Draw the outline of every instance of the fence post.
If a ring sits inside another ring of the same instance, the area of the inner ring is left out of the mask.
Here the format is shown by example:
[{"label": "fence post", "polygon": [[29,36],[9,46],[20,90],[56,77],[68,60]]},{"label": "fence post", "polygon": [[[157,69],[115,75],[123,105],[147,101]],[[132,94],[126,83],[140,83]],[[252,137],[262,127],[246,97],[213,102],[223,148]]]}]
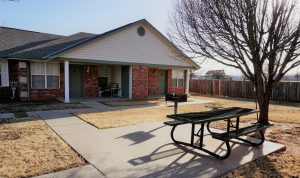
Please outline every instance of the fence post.
[{"label": "fence post", "polygon": [[214,96],[215,90],[215,83],[213,79],[212,81],[212,96]]},{"label": "fence post", "polygon": [[221,80],[217,81],[219,82],[219,97],[221,97]]}]

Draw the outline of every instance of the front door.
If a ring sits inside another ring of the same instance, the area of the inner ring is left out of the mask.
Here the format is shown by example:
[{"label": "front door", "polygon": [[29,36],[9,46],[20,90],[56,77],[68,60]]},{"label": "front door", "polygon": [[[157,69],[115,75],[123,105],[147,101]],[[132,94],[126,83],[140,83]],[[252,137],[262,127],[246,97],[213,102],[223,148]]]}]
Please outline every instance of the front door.
[{"label": "front door", "polygon": [[157,70],[158,78],[158,94],[161,95],[165,95],[167,91],[167,70]]},{"label": "front door", "polygon": [[68,81],[70,82],[69,84],[70,96],[71,98],[75,98],[82,97],[83,89],[83,70],[82,66],[78,65],[70,65],[70,67],[69,72],[70,70],[69,76],[70,80]]}]

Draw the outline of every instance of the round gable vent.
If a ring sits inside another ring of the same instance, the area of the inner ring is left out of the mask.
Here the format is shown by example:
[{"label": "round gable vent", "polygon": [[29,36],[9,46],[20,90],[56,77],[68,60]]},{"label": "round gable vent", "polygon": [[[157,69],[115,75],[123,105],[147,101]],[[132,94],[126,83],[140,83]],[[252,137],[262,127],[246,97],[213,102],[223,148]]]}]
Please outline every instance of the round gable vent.
[{"label": "round gable vent", "polygon": [[138,27],[137,31],[138,35],[142,37],[142,36],[146,35],[144,34],[146,33],[144,28],[142,27]]}]

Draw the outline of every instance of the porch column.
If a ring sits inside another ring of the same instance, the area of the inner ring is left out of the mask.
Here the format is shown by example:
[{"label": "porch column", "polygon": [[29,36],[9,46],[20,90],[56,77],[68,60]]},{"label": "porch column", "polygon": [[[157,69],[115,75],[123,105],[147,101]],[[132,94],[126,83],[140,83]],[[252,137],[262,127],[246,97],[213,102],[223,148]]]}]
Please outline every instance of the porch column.
[{"label": "porch column", "polygon": [[65,96],[64,101],[65,103],[69,103],[70,102],[69,95],[69,61],[64,61],[64,94]]},{"label": "porch column", "polygon": [[186,81],[185,94],[189,94],[189,88],[190,74],[190,69],[188,69],[186,73]]}]

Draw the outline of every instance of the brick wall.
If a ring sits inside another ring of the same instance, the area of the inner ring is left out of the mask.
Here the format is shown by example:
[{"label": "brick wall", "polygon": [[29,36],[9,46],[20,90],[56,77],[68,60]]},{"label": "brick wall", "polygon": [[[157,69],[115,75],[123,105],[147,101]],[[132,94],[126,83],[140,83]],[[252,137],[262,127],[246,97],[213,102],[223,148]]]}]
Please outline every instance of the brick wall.
[{"label": "brick wall", "polygon": [[[168,71],[168,93],[173,93],[184,94],[185,92],[186,81],[184,78],[184,86],[182,87],[172,87],[172,71],[170,68]],[[186,79],[186,72],[185,70],[185,75],[184,75]]]},{"label": "brick wall", "polygon": [[84,87],[84,97],[97,97],[99,96],[98,81],[98,66],[96,65],[85,65],[87,66],[83,66],[84,80],[83,89]]},{"label": "brick wall", "polygon": [[63,98],[64,96],[64,64],[60,64],[60,88],[58,89],[31,89],[30,92],[32,101],[33,100],[47,100],[59,98]]},{"label": "brick wall", "polygon": [[141,100],[143,99],[147,99],[148,97],[148,67],[144,66],[132,66],[132,98],[135,99]]},{"label": "brick wall", "polygon": [[149,68],[148,71],[148,95],[151,96],[151,95],[153,96],[158,95],[158,80],[157,69],[153,68]]},{"label": "brick wall", "polygon": [[24,61],[20,61],[17,63],[18,77],[18,86],[19,96],[21,101],[25,101],[28,100],[28,95],[29,95],[28,91],[28,87],[31,87],[29,86],[28,85],[28,79],[29,81],[28,74],[28,70],[29,72],[28,65],[29,63]]}]

